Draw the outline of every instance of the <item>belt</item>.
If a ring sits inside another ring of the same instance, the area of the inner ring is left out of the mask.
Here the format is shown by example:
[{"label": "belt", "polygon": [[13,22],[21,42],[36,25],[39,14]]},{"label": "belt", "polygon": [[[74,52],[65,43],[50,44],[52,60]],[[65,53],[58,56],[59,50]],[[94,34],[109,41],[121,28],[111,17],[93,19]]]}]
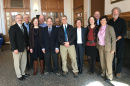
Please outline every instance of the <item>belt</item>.
[{"label": "belt", "polygon": [[86,41],[89,42],[91,44],[96,43],[93,41]]}]

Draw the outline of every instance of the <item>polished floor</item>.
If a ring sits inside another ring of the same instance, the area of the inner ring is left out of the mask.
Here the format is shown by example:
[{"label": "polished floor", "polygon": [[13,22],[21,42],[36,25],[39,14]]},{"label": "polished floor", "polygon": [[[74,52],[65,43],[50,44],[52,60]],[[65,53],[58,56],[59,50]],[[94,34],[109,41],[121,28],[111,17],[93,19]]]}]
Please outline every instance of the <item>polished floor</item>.
[{"label": "polished floor", "polygon": [[53,74],[49,75],[41,75],[39,72],[36,76],[32,76],[33,70],[30,70],[26,72],[32,75],[28,78],[26,78],[26,80],[22,82],[17,79],[15,73],[13,63],[13,59],[12,54],[10,50],[10,46],[8,45],[3,45],[1,49],[3,50],[0,53],[0,86],[129,86],[130,84],[130,70],[123,68],[122,77],[121,79],[114,77],[113,81],[110,82],[112,83],[108,83],[101,78],[96,75],[99,73],[100,73],[99,64],[100,63],[97,63],[95,68],[96,72],[94,75],[91,75],[87,74],[88,68],[88,66],[87,61],[85,56],[84,61],[84,65],[83,74],[79,75],[79,77],[78,78],[74,78],[71,70],[72,70],[70,62],[70,59],[67,60],[69,61],[68,64],[69,72],[67,76],[68,77],[60,77]]}]

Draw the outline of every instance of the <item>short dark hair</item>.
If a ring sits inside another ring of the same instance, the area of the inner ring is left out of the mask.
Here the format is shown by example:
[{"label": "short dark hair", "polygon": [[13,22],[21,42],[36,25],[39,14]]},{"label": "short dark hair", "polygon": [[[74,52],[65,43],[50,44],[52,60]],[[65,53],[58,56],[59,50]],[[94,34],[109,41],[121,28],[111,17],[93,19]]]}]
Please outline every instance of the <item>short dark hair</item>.
[{"label": "short dark hair", "polygon": [[53,23],[53,19],[50,17],[48,17],[47,20],[50,19],[52,20]]},{"label": "short dark hair", "polygon": [[61,17],[66,17],[67,20],[67,17],[68,16],[64,15]]},{"label": "short dark hair", "polygon": [[76,24],[78,20],[79,21],[82,23],[82,22],[81,18],[77,18],[75,22]]},{"label": "short dark hair", "polygon": [[105,14],[105,16],[103,16],[100,18],[100,22],[103,18],[104,20],[105,18],[108,23],[108,18]]},{"label": "short dark hair", "polygon": [[91,25],[90,23],[90,19],[91,17],[94,18],[94,22],[95,20],[94,24],[97,24],[97,21],[95,17],[94,16],[90,16],[88,19],[88,24]]}]

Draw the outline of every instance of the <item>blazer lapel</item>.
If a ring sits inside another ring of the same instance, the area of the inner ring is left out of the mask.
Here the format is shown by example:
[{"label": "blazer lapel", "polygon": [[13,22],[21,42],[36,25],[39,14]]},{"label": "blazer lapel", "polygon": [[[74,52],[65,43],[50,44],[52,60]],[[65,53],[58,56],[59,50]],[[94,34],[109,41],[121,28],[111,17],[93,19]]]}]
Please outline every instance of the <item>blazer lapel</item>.
[{"label": "blazer lapel", "polygon": [[54,31],[54,29],[52,25],[51,37],[52,39]]},{"label": "blazer lapel", "polygon": [[47,35],[49,38],[48,28],[47,26],[46,29]]},{"label": "blazer lapel", "polygon": [[107,24],[105,32],[105,41],[106,41],[108,34],[108,29],[109,29]]},{"label": "blazer lapel", "polygon": [[[62,24],[61,28],[63,32],[64,35],[64,28]],[[63,34],[64,38],[66,37],[64,36]]]},{"label": "blazer lapel", "polygon": [[[19,29],[22,34],[23,34],[23,33],[18,24],[16,22],[16,25],[18,29],[18,31]],[[25,29],[24,32],[25,34]],[[24,28],[23,27],[23,29],[24,29]]]},{"label": "blazer lapel", "polygon": [[82,40],[83,42],[83,36],[84,38],[83,33],[84,32],[83,29],[85,28],[81,27],[81,32]]}]

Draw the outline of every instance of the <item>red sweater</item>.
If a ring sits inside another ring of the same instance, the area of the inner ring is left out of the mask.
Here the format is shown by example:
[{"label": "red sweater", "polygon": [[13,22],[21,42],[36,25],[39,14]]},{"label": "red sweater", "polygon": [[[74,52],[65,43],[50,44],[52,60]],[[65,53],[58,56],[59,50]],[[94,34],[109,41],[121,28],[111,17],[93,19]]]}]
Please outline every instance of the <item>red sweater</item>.
[{"label": "red sweater", "polygon": [[[88,40],[90,41],[94,41],[94,37],[95,33],[94,35],[93,30],[95,28],[91,28],[88,34]],[[96,46],[96,43],[91,44],[88,42],[85,44],[88,46]]]}]

